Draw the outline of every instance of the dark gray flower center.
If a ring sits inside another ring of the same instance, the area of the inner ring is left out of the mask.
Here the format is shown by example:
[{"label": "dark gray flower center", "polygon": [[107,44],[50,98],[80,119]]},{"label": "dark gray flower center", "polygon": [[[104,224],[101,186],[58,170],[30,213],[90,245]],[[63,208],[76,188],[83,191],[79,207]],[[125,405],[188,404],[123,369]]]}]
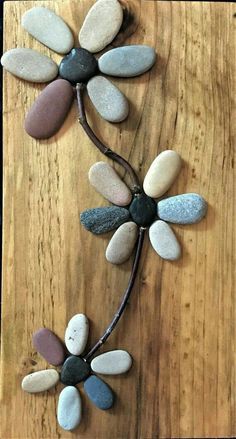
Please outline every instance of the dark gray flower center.
[{"label": "dark gray flower center", "polygon": [[73,84],[81,82],[85,83],[93,76],[97,73],[98,69],[98,64],[96,59],[94,55],[87,50],[82,48],[73,48],[70,53],[63,58],[59,66],[59,73],[61,78],[65,79],[69,81]]},{"label": "dark gray flower center", "polygon": [[151,225],[155,218],[157,214],[156,212],[157,212],[156,204],[154,200],[143,193],[140,193],[135,195],[133,200],[130,205],[129,210],[131,216],[133,220],[137,225],[145,227]]}]

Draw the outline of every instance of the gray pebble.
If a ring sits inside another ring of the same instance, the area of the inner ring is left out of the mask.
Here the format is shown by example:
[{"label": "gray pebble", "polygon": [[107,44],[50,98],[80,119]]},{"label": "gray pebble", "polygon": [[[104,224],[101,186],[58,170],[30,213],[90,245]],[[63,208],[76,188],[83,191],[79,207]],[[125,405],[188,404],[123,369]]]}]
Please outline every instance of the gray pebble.
[{"label": "gray pebble", "polygon": [[163,221],[157,219],[151,226],[149,230],[149,235],[152,246],[159,256],[165,259],[173,261],[179,259],[181,253],[181,249],[176,237],[173,231],[169,225]]},{"label": "gray pebble", "polygon": [[81,420],[82,410],[81,398],[79,392],[76,387],[70,386],[66,386],[62,391],[59,396],[57,411],[57,417],[59,425],[65,430],[71,431],[76,428],[79,424]]},{"label": "gray pebble", "polygon": [[110,207],[102,207],[98,208],[88,209],[81,213],[80,218],[82,225],[89,231],[95,234],[100,234],[105,233],[117,228],[122,224],[129,220],[129,213],[127,209],[121,207],[113,206]]},{"label": "gray pebble", "polygon": [[193,224],[198,222],[206,215],[207,209],[207,204],[203,197],[197,194],[193,193],[184,194],[175,196],[164,199],[158,202],[157,209],[158,217],[163,220],[168,221],[172,223],[183,224]]}]

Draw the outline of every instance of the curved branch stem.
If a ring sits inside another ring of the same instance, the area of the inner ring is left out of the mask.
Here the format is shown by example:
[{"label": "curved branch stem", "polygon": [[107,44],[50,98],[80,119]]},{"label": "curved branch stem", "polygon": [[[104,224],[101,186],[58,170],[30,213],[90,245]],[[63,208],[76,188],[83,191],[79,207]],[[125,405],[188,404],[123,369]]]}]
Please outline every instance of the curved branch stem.
[{"label": "curved branch stem", "polygon": [[84,84],[78,83],[76,85],[77,97],[79,116],[79,121],[84,130],[88,136],[99,150],[105,155],[123,167],[128,173],[131,179],[131,183],[132,185],[131,189],[133,193],[137,193],[141,192],[141,188],[138,176],[128,161],[127,161],[121,156],[115,153],[100,140],[93,131],[88,123],[85,111],[83,99],[83,91],[85,87]]},{"label": "curved branch stem", "polygon": [[89,360],[91,356],[93,356],[96,351],[102,346],[115,328],[125,309],[132,291],[138,270],[144,239],[146,228],[140,227],[139,231],[139,235],[137,244],[136,249],[133,265],[128,284],[127,289],[126,289],[121,302],[117,311],[106,329],[101,337],[84,357],[84,360]]}]

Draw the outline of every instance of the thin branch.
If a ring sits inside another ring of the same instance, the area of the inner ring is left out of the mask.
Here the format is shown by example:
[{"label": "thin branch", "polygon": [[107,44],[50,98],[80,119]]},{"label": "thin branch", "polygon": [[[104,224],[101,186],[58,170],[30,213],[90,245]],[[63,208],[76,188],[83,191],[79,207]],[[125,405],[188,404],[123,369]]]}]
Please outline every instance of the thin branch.
[{"label": "thin branch", "polygon": [[126,161],[123,157],[119,155],[114,152],[108,147],[98,138],[89,125],[87,119],[84,106],[83,97],[83,92],[85,85],[80,83],[76,84],[77,97],[79,116],[79,121],[85,132],[95,145],[103,154],[119,164],[127,171],[131,179],[132,186],[131,189],[133,193],[141,193],[141,188],[138,176],[128,161]]},{"label": "thin branch", "polygon": [[133,265],[128,284],[127,289],[126,289],[121,302],[117,311],[106,329],[101,337],[84,357],[84,360],[89,360],[91,356],[93,356],[96,351],[102,346],[115,328],[125,309],[132,291],[138,270],[144,239],[146,228],[140,227],[139,231],[139,235]]}]

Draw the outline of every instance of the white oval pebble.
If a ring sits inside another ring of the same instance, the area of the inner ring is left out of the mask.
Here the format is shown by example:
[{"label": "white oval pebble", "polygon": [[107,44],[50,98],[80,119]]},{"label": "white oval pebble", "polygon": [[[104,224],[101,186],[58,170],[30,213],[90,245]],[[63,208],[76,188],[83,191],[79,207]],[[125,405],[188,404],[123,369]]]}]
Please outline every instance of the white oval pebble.
[{"label": "white oval pebble", "polygon": [[65,334],[65,343],[68,350],[71,354],[76,355],[80,355],[84,350],[87,342],[89,330],[89,323],[87,317],[83,314],[75,314],[70,320],[66,329]]},{"label": "white oval pebble", "polygon": [[91,363],[91,367],[94,372],[106,375],[115,375],[127,372],[131,368],[132,362],[132,358],[128,352],[123,350],[115,350],[106,352],[94,358]]},{"label": "white oval pebble", "polygon": [[86,49],[93,53],[99,52],[109,44],[110,44],[117,34],[121,26],[123,19],[123,11],[121,6],[118,0],[98,0],[92,7],[89,11],[85,19],[79,34],[79,40],[81,47]]},{"label": "white oval pebble", "polygon": [[146,194],[152,198],[156,198],[162,196],[170,187],[176,178],[180,171],[182,163],[180,155],[176,152],[171,150],[167,150],[160,153],[152,163],[145,177],[143,187]]},{"label": "white oval pebble", "polygon": [[47,369],[49,370],[45,370],[37,371],[28,375],[23,378],[22,383],[22,389],[27,392],[30,393],[36,393],[45,391],[53,387],[57,384],[59,380],[59,376],[58,372],[54,369]]},{"label": "white oval pebble", "polygon": [[137,238],[138,233],[138,229],[137,225],[133,222],[127,222],[120,226],[114,234],[109,243],[106,250],[106,258],[110,263],[117,264],[121,264],[127,260],[130,256],[134,248]]},{"label": "white oval pebble", "polygon": [[132,195],[129,189],[126,185],[121,179],[113,167],[108,164],[101,161],[94,164],[90,169],[88,174],[91,185],[105,198],[112,203],[118,206],[125,206],[129,204],[132,199]]},{"label": "white oval pebble", "polygon": [[113,122],[120,122],[124,120],[127,116],[129,111],[129,107],[127,99],[115,85],[107,79],[101,76],[95,76],[88,82],[87,87],[88,94],[92,102],[96,109],[103,118],[108,121]]},{"label": "white oval pebble", "polygon": [[44,7],[33,7],[24,13],[22,20],[22,25],[26,31],[28,31],[32,36],[43,44],[56,52],[61,54],[65,54],[69,52],[72,48],[74,44],[74,39],[71,31],[67,25],[62,18],[57,15],[51,10]]},{"label": "white oval pebble", "polygon": [[1,59],[1,63],[5,69],[14,75],[22,79],[32,82],[40,82],[44,83],[53,80],[57,76],[58,72],[58,66],[53,60],[46,56],[34,50],[25,48],[17,48],[6,51],[3,55]]},{"label": "white oval pebble", "polygon": [[79,392],[77,388],[72,386],[66,386],[62,391],[59,396],[57,411],[57,419],[60,426],[65,430],[70,431],[76,428],[79,424],[81,420],[82,414],[82,409],[81,398]]},{"label": "white oval pebble", "polygon": [[160,256],[164,259],[171,260],[177,260],[181,255],[181,249],[176,237],[174,233],[169,225],[163,221],[158,220],[153,223],[149,229],[149,235],[152,246],[159,256]]}]

